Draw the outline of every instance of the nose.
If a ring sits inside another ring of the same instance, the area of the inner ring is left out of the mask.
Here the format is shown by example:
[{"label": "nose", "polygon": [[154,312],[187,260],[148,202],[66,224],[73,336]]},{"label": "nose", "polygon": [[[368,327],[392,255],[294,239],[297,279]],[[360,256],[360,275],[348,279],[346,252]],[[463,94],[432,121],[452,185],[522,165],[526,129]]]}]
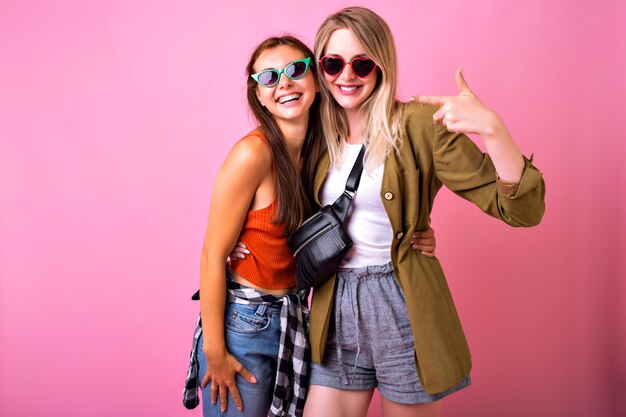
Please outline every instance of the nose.
[{"label": "nose", "polygon": [[279,77],[278,87],[280,88],[284,88],[289,86],[293,84],[293,80],[292,80],[284,73],[282,73],[279,75],[280,79]]},{"label": "nose", "polygon": [[356,77],[351,65],[351,62],[347,62],[341,72],[339,77],[340,79],[345,81],[354,80]]}]

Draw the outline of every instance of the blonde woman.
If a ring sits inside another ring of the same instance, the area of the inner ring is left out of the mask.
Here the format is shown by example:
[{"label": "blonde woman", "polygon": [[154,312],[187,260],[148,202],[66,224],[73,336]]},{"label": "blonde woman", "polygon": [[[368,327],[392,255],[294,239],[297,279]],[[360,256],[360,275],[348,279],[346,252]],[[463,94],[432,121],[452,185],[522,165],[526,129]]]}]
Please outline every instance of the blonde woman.
[{"label": "blonde woman", "polygon": [[[540,222],[544,209],[544,184],[541,173],[521,153],[500,117],[480,102],[467,85],[460,71],[455,75],[460,95],[452,97],[417,97],[414,104],[403,104],[396,100],[397,63],[394,42],[388,26],[378,15],[364,8],[353,7],[342,10],[326,19],[318,31],[314,49],[322,98],[320,111],[327,151],[318,164],[313,189],[315,199],[321,205],[331,203],[342,192],[346,179],[361,146],[367,146],[365,167],[347,226],[355,244],[337,274],[313,295],[309,338],[312,351],[310,386],[304,413],[305,417],[365,417],[375,387],[381,392],[384,416],[440,416],[442,398],[469,385],[471,363],[469,349],[438,259],[411,250],[413,233],[427,228],[435,196],[443,184],[461,197],[474,203],[484,212],[514,226],[533,226]],[[488,151],[484,155],[465,134],[478,134]]]}]

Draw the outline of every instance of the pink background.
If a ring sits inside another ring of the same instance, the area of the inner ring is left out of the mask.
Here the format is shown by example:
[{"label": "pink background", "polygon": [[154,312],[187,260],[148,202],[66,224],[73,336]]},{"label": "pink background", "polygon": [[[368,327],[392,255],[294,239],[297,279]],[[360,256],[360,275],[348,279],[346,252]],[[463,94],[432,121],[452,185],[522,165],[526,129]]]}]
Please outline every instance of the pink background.
[{"label": "pink background", "polygon": [[[291,31],[311,45],[318,26],[327,15],[350,2],[324,0],[283,2],[125,0],[87,1],[0,0],[0,416],[199,416],[200,410],[184,411],[180,398],[198,305],[188,299],[198,284],[199,258],[214,175],[231,145],[252,127],[245,104],[244,67],[254,46],[267,36]],[[546,214],[541,226],[524,230],[509,229],[448,192],[442,192],[434,211],[439,251],[474,355],[473,387],[446,400],[444,416],[626,416],[623,395],[626,383],[625,180],[624,145],[626,2],[603,0],[582,5],[566,0],[516,2],[444,0],[436,2],[408,1],[362,1],[386,18],[396,36],[401,66],[400,94],[455,94],[454,70],[462,65],[470,87],[505,119],[524,153],[533,153],[547,183]],[[377,397],[368,416],[381,415]]]}]

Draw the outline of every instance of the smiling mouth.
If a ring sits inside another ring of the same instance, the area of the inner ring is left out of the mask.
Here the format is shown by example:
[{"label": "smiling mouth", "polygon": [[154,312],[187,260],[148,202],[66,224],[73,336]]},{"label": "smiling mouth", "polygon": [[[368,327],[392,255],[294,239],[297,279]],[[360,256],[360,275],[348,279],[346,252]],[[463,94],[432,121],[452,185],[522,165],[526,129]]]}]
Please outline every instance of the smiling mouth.
[{"label": "smiling mouth", "polygon": [[276,100],[279,104],[283,104],[294,101],[299,100],[301,96],[301,94],[296,93],[289,95],[280,97]]},{"label": "smiling mouth", "polygon": [[352,92],[361,87],[363,86],[357,85],[349,86],[337,85],[337,86],[341,91],[346,92]]}]

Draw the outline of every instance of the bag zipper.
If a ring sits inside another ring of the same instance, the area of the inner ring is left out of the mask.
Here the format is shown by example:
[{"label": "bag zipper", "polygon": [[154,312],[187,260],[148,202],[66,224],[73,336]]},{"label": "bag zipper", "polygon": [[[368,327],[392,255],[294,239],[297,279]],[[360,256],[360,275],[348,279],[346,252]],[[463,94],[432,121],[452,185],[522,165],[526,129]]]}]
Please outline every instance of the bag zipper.
[{"label": "bag zipper", "polygon": [[327,225],[312,236],[310,237],[300,245],[298,247],[294,252],[294,258],[295,258],[297,254],[301,251],[301,249],[314,239],[316,238],[334,226],[331,224]]}]

